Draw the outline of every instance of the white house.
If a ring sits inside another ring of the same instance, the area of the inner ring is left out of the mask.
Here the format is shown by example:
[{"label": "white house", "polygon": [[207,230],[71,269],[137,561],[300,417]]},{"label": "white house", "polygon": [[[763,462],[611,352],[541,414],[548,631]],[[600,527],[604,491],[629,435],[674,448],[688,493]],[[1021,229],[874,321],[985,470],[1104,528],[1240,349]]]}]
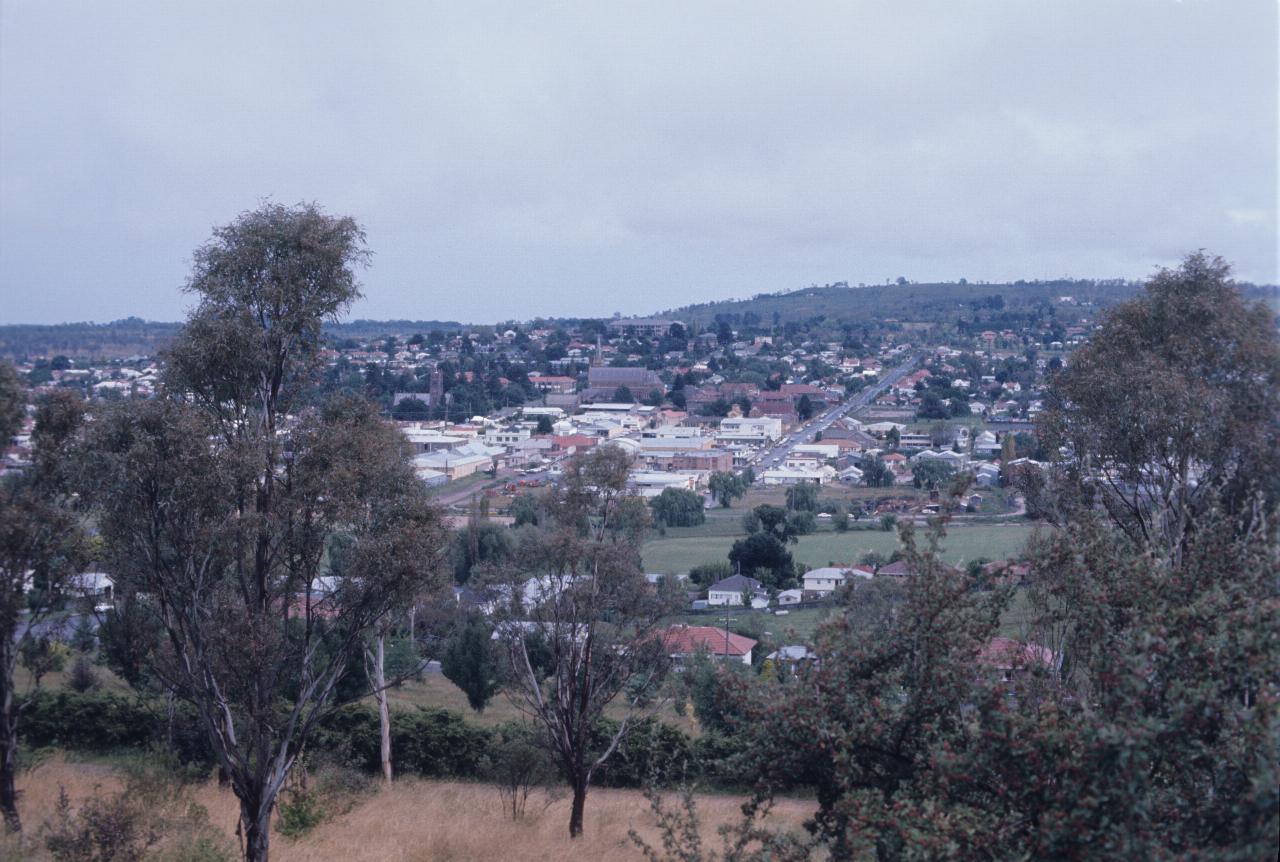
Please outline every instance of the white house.
[{"label": "white house", "polygon": [[88,598],[111,600],[114,587],[114,580],[111,575],[100,572],[83,572],[70,576],[67,580],[67,590],[78,595]]},{"label": "white house", "polygon": [[854,577],[869,579],[873,576],[872,571],[859,567],[823,567],[807,571],[803,577],[804,592],[806,597],[823,597],[833,593]]},{"label": "white house", "polygon": [[803,590],[799,589],[787,589],[779,592],[777,596],[779,606],[795,605],[803,601]]},{"label": "white house", "polygon": [[864,475],[862,470],[855,466],[850,466],[839,472],[838,477],[840,481],[847,484],[861,484]]},{"label": "white house", "polygon": [[999,481],[1000,471],[996,465],[984,462],[977,465],[975,471],[975,482],[978,486],[989,487],[997,485]]},{"label": "white house", "polygon": [[749,593],[753,598],[764,591],[762,583],[755,579],[740,574],[728,577],[711,585],[708,589],[708,604],[718,606],[742,606],[744,602],[744,593]]},{"label": "white house", "polygon": [[984,430],[974,439],[973,448],[973,454],[978,457],[993,457],[998,456],[1001,450],[1001,445],[994,433],[988,430]]}]

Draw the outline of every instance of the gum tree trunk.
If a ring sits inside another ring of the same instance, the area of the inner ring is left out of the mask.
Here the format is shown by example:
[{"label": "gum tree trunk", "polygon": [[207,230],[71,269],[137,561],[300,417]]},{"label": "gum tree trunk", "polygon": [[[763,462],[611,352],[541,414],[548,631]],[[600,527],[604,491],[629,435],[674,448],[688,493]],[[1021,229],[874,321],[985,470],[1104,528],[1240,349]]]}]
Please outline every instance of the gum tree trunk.
[{"label": "gum tree trunk", "polygon": [[242,802],[241,813],[244,842],[244,862],[268,862],[269,854],[269,834],[271,810],[269,807],[264,813],[260,811],[260,807]]},{"label": "gum tree trunk", "polygon": [[373,672],[373,681],[378,705],[380,728],[380,749],[382,772],[386,784],[392,783],[391,740],[391,733],[387,693],[385,686],[385,632],[379,632],[376,641],[376,651]]},{"label": "gum tree trunk", "polygon": [[[12,685],[0,684],[3,691],[0,701],[0,813],[4,821],[4,829],[6,833],[16,833],[21,831],[22,827],[17,805],[17,793],[15,784],[18,763],[17,710]],[[6,662],[6,667],[12,666]],[[6,682],[11,682],[11,676]]]},{"label": "gum tree trunk", "polygon": [[569,831],[571,839],[582,837],[584,829],[584,820],[585,802],[588,788],[587,781],[582,779],[575,779],[573,783],[572,804]]}]

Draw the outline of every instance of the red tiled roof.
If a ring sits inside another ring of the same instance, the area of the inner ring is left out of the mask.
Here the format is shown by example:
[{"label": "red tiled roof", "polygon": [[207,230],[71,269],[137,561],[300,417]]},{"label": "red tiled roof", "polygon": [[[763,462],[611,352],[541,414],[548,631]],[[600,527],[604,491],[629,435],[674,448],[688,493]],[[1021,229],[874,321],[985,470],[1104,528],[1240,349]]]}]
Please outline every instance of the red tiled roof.
[{"label": "red tiled roof", "polygon": [[995,668],[1009,669],[1039,664],[1049,668],[1057,665],[1057,654],[1047,647],[1032,643],[1027,643],[1004,637],[995,637],[983,647],[978,656],[979,661]]},{"label": "red tiled roof", "polygon": [[751,652],[757,641],[731,632],[727,633],[725,629],[705,626],[672,625],[661,635],[664,646],[670,654],[688,655],[703,650],[714,655],[741,657]]},{"label": "red tiled roof", "polygon": [[576,434],[571,435],[557,435],[553,436],[553,447],[559,450],[565,450],[571,447],[586,448],[590,448],[598,443],[598,438],[586,435]]}]

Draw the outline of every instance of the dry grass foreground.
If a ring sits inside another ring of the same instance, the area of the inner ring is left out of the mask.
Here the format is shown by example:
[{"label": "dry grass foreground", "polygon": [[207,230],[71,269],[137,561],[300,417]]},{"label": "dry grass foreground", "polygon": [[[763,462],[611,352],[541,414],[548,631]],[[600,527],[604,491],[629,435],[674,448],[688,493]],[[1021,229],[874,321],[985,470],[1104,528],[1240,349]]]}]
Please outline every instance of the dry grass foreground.
[{"label": "dry grass foreground", "polygon": [[[539,795],[531,796],[525,818],[517,823],[503,815],[496,789],[487,785],[408,778],[360,798],[349,812],[329,819],[295,841],[273,834],[271,852],[272,862],[318,862],[335,859],[344,862],[484,862],[488,860],[638,860],[643,856],[627,835],[632,828],[653,846],[662,846],[649,805],[641,793],[629,790],[593,789],[587,801],[585,837],[571,843],[567,836],[568,800],[563,797],[547,806]],[[42,844],[35,846],[39,828],[55,810],[60,786],[65,788],[74,808],[92,795],[118,792],[122,782],[110,766],[52,758],[20,776],[21,805],[27,836],[23,856],[13,856],[14,846],[0,848],[0,858],[45,858]],[[207,808],[211,825],[226,834],[226,847],[233,848],[237,809],[233,794],[211,782],[195,787],[192,800]],[[698,796],[697,803],[707,848],[721,846],[714,827],[739,821],[741,799],[728,796]],[[779,827],[796,826],[812,811],[812,803],[784,799],[775,808],[769,822]]]}]

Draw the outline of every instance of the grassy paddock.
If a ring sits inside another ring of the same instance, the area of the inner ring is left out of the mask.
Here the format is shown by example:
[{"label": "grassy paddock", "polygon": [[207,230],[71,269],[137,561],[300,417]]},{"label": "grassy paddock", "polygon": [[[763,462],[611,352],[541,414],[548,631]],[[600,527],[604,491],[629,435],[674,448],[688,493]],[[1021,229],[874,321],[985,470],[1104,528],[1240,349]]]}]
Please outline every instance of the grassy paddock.
[{"label": "grassy paddock", "polygon": [[[271,858],[280,862],[313,862],[336,859],[352,862],[451,860],[550,860],[573,858],[600,860],[639,860],[643,857],[626,835],[633,828],[651,844],[662,846],[648,804],[638,791],[592,789],[587,799],[584,837],[571,843],[567,833],[569,802],[562,790],[549,797],[539,792],[530,799],[524,820],[515,822],[503,815],[496,789],[484,784],[402,779],[389,788],[380,788],[357,795],[345,813],[335,811],[315,828],[297,839],[272,836]],[[23,774],[18,782],[27,829],[23,838],[0,837],[0,859],[47,860],[39,828],[52,814],[60,788],[65,788],[74,808],[90,797],[119,791],[119,775],[110,763],[74,762],[55,756]],[[227,849],[235,848],[236,803],[232,793],[210,782],[192,787],[191,800],[208,810],[209,824]],[[737,821],[742,798],[732,796],[698,796],[697,803],[708,845],[718,848],[715,827]],[[814,807],[812,802],[785,799],[778,802],[768,822],[771,826],[797,828]],[[165,835],[162,843],[172,846],[184,836]]]},{"label": "grassy paddock", "polygon": [[[459,713],[467,722],[482,726],[494,726],[508,721],[527,720],[526,716],[514,705],[506,693],[501,692],[493,697],[482,713],[476,713],[469,707],[465,693],[441,674],[425,673],[421,680],[410,680],[398,687],[389,690],[389,702],[392,708],[410,709],[415,707],[442,708]],[[679,715],[670,708],[658,709],[657,716],[664,723],[675,726],[688,733],[697,735],[697,727],[687,716]],[[617,699],[606,708],[606,715],[616,719],[623,719],[627,712],[621,700]],[[704,620],[701,624],[714,624]],[[372,704],[373,697],[367,699]]]},{"label": "grassy paddock", "polygon": [[[714,534],[709,530],[699,535],[695,532],[704,528],[692,528],[684,535],[669,529],[665,537],[655,537],[644,543],[642,554],[645,571],[680,573],[702,563],[725,560],[732,544],[742,533],[739,525],[738,532]],[[874,551],[887,556],[900,546],[896,531],[852,530],[844,533],[825,530],[801,538],[791,549],[795,560],[813,567],[856,562],[865,552]],[[959,566],[976,558],[1003,559],[1019,554],[1035,527],[1022,521],[1006,525],[958,526],[951,528],[943,543],[942,558]]]}]

